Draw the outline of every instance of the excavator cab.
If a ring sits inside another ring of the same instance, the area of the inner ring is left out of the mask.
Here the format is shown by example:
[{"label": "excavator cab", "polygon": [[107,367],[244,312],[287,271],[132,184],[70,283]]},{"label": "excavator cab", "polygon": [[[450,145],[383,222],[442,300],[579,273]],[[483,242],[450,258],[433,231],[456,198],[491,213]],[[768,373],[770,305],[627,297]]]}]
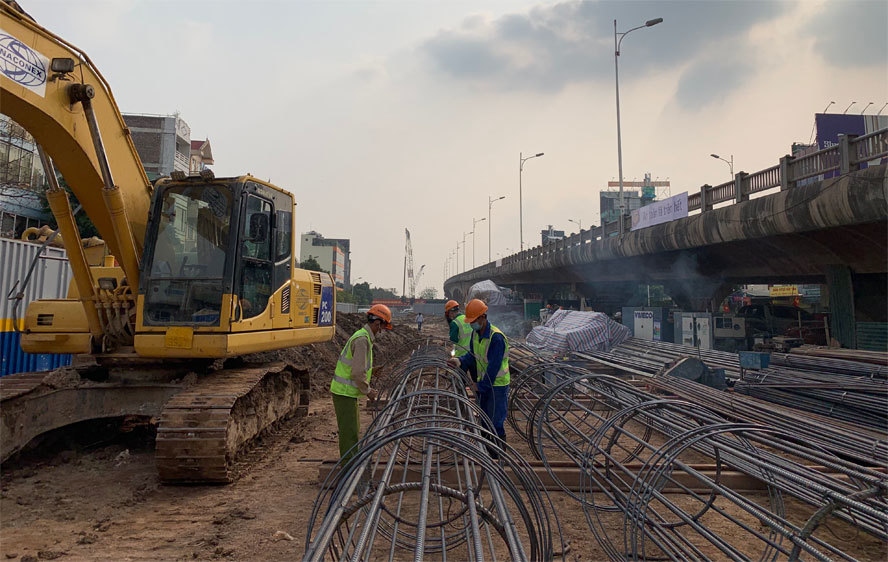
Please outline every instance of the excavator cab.
[{"label": "excavator cab", "polygon": [[296,269],[293,236],[293,199],[291,194],[250,176],[222,179],[205,174],[161,181],[156,186],[146,232],[146,241],[138,297],[135,344],[138,355],[172,357],[223,357],[261,348],[270,344],[269,332],[275,332],[275,338],[289,334],[303,341],[315,331],[314,342],[330,338],[327,332],[332,329],[332,314],[322,315],[321,311],[333,311],[333,284],[329,276]]}]

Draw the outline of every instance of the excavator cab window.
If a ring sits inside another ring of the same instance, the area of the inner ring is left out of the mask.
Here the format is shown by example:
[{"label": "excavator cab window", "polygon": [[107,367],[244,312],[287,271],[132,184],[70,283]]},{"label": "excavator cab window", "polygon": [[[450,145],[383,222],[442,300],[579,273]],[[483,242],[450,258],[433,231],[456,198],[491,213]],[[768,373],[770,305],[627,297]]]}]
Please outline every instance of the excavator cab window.
[{"label": "excavator cab window", "polygon": [[166,188],[155,210],[157,219],[151,221],[146,241],[147,275],[143,273],[145,292],[145,324],[152,325],[188,324],[195,325],[219,325],[224,281],[223,276],[229,243],[229,229],[233,206],[233,196],[228,186],[221,184],[174,183]]}]

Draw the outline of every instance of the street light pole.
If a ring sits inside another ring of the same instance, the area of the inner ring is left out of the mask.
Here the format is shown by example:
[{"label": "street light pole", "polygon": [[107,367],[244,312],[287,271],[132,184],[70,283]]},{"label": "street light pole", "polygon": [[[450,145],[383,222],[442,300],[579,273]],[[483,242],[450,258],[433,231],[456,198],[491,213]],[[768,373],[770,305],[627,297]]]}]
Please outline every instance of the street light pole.
[{"label": "street light pole", "polygon": [[733,155],[730,156],[730,161],[727,160],[721,157],[717,154],[711,154],[710,156],[714,158],[718,159],[728,164],[730,169],[731,176],[732,180],[734,178]]},{"label": "street light pole", "polygon": [[491,217],[492,203],[505,198],[505,195],[499,197],[495,199],[489,196],[489,202],[488,225],[489,230],[488,235],[488,262],[492,262],[491,255],[491,231],[492,233],[491,224],[492,222]]},{"label": "street light pole", "polygon": [[475,266],[475,226],[477,222],[481,222],[486,220],[488,219],[481,217],[483,218],[477,219],[473,219],[473,229],[472,233],[473,251],[473,259],[472,261],[474,270]]},{"label": "street light pole", "polygon": [[843,113],[843,115],[848,113],[847,112],[851,107],[857,103],[856,101],[852,101]]},{"label": "street light pole", "polygon": [[525,158],[521,152],[519,154],[519,212],[520,234],[520,248],[522,252],[524,248],[523,235],[523,204],[522,181],[522,175],[524,162],[530,159],[540,157],[545,154],[541,152]]},{"label": "street light pole", "polygon": [[868,108],[869,106],[875,104],[872,101],[868,103],[861,112],[860,115],[863,115]]},{"label": "street light pole", "polygon": [[582,220],[580,219],[581,220],[568,219],[569,222],[572,222],[578,225],[580,232],[582,232]]},{"label": "street light pole", "polygon": [[619,233],[622,235],[624,231],[624,219],[623,221],[625,207],[624,200],[624,190],[622,164],[621,133],[620,114],[619,88],[618,69],[618,62],[620,54],[620,46],[624,37],[634,30],[652,26],[662,22],[664,18],[655,18],[647,21],[644,25],[636,27],[622,33],[617,33],[617,19],[614,20],[615,62],[616,105],[618,153],[619,196]]},{"label": "street light pole", "polygon": [[466,236],[470,234],[474,235],[474,229],[472,232],[466,233],[463,234],[463,239],[462,243],[463,247],[463,270],[461,271],[465,272],[466,270],[466,251],[465,246],[466,240]]},{"label": "street light pole", "polygon": [[351,291],[352,300],[354,300],[354,291],[356,282],[361,280],[363,279],[362,277],[358,277],[352,284]]}]

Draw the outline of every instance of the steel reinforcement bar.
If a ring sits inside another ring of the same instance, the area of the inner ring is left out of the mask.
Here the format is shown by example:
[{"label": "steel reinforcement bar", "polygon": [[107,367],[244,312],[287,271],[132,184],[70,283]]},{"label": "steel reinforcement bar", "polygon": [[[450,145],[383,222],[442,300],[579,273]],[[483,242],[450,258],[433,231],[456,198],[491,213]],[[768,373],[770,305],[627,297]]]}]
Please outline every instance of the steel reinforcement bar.
[{"label": "steel reinforcement bar", "polygon": [[[560,363],[533,363],[523,354],[523,370],[513,378],[510,424],[533,443],[535,454],[548,466],[554,460],[570,459],[586,478],[580,493],[563,490],[582,502],[591,529],[611,559],[733,560],[789,558],[832,559],[854,559],[835,543],[826,526],[848,525],[883,541],[888,540],[888,481],[884,473],[841,459],[811,444],[805,436],[758,424],[729,422],[700,406],[679,400],[660,399],[627,382]],[[728,470],[741,472],[765,485],[767,495],[744,494],[721,481],[721,475]],[[715,465],[715,471],[702,471],[695,467],[701,459]],[[551,469],[548,474],[558,483],[557,471]]]},{"label": "steel reinforcement bar", "polygon": [[[888,386],[881,376],[881,368],[872,364],[830,360],[821,364],[803,359],[791,368],[779,367],[757,372],[747,370],[741,387],[754,396],[725,393],[694,382],[659,374],[672,362],[684,356],[697,357],[711,367],[724,368],[729,378],[740,380],[739,363],[736,354],[693,348],[672,344],[631,339],[607,352],[586,352],[573,354],[571,358],[592,368],[597,364],[643,379],[646,385],[704,406],[733,421],[758,423],[791,433],[803,433],[814,444],[831,452],[870,466],[888,465],[888,435],[885,430],[884,413],[888,398]],[[780,390],[767,385],[755,387],[755,380],[767,382],[770,378],[781,383]]]},{"label": "steel reinforcement bar", "polygon": [[489,420],[467,395],[464,373],[448,366],[443,346],[428,346],[418,350],[388,379],[392,383],[380,396],[387,405],[374,419],[349,462],[338,464],[323,484],[312,513],[306,536],[305,561],[334,560],[485,560],[551,560],[565,551],[551,501],[533,470],[521,456],[491,433]]}]

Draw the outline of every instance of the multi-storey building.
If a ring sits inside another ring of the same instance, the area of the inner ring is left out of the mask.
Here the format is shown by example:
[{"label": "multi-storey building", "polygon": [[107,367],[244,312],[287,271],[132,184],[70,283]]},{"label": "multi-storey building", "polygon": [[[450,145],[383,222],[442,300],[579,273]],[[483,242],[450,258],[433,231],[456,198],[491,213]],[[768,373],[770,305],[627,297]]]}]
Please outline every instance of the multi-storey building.
[{"label": "multi-storey building", "polygon": [[325,238],[315,230],[302,234],[300,248],[300,261],[306,261],[311,257],[315,259],[323,270],[330,272],[336,284],[346,288],[351,286],[350,239],[329,239]]},{"label": "multi-storey building", "polygon": [[172,171],[177,170],[188,173],[197,172],[214,163],[209,141],[192,141],[190,126],[178,115],[167,115],[124,114],[123,117],[138,152],[144,168],[150,180],[169,175]]}]

